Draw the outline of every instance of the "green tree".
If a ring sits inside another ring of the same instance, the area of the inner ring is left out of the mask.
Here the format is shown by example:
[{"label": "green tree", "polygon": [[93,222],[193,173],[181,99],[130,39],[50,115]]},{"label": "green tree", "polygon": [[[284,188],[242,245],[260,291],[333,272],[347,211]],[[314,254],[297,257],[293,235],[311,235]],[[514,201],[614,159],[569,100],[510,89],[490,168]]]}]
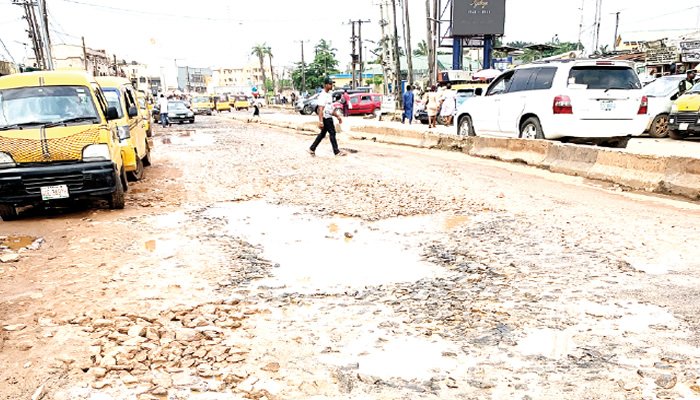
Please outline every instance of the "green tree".
[{"label": "green tree", "polygon": [[[315,89],[321,86],[324,78],[328,76],[339,72],[337,68],[339,63],[336,57],[336,53],[337,49],[333,48],[331,43],[323,39],[314,47],[315,54],[314,59],[311,63],[304,66],[298,63],[292,73],[292,77],[295,87],[302,89]],[[302,88],[302,78],[305,74],[306,80],[306,87]]]},{"label": "green tree", "polygon": [[262,70],[262,79],[263,83],[267,82],[267,78],[266,76],[264,62],[264,58],[267,54],[267,49],[269,48],[266,43],[261,44],[257,44],[252,48],[251,55],[255,56],[258,58],[261,70]]},{"label": "green tree", "polygon": [[427,56],[428,52],[427,43],[425,40],[421,40],[423,41],[419,42],[417,48],[413,51],[413,55],[416,56]]},{"label": "green tree", "polygon": [[265,50],[265,54],[268,56],[269,60],[272,84],[272,89],[271,89],[274,93],[276,87],[275,80],[274,71],[272,61],[273,56],[272,52],[271,47],[267,46]]}]

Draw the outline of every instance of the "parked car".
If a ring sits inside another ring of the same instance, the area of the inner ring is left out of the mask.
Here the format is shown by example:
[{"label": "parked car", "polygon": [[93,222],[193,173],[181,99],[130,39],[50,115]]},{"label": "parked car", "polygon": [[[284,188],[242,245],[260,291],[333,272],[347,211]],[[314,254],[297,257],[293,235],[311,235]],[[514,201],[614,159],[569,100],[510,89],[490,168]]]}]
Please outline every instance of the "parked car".
[{"label": "parked car", "polygon": [[566,139],[571,141],[613,145],[626,143],[629,137],[641,135],[648,121],[648,98],[644,94],[633,63],[622,61],[594,60],[565,60],[525,65],[503,73],[491,83],[484,93],[477,89],[474,96],[459,107],[455,121],[458,133],[464,135],[485,135],[534,139]]},{"label": "parked car", "polygon": [[305,99],[300,99],[295,105],[295,110],[303,115],[312,115],[316,107],[316,101],[318,97],[318,93],[314,95],[309,97]]},{"label": "parked car", "polygon": [[[371,114],[377,116],[381,115],[382,111],[382,95],[377,93],[357,93],[349,95],[350,99],[349,101],[350,107],[348,110],[348,115],[367,115]],[[334,108],[339,109],[342,113],[343,105],[339,99],[334,102]]]},{"label": "parked car", "polygon": [[669,116],[669,136],[673,139],[679,140],[691,136],[700,135],[700,83],[697,83],[689,90],[677,99],[672,105],[671,112]]},{"label": "parked car", "polygon": [[685,74],[660,77],[643,88],[644,93],[648,97],[649,107],[649,116],[648,123],[644,130],[651,136],[658,138],[667,137],[669,133],[668,124],[671,110],[673,102],[679,97],[679,82],[686,78]]},{"label": "parked car", "polygon": [[120,77],[103,76],[95,78],[103,91],[109,106],[117,108],[118,118],[109,122],[117,131],[121,147],[125,170],[129,179],[137,181],[143,179],[146,167],[151,165],[150,149],[147,137],[146,117],[140,111],[136,91],[128,79]]},{"label": "parked car", "polygon": [[237,96],[232,96],[231,99],[231,107],[232,107],[236,110],[248,110],[251,105],[249,102],[247,97],[243,95],[239,95]]},{"label": "parked car", "polygon": [[100,198],[107,200],[110,208],[121,209],[125,204],[125,192],[128,187],[119,140],[109,122],[119,119],[118,110],[108,104],[96,80],[88,74],[77,72],[40,71],[0,77],[0,162],[0,217],[4,220],[17,218],[17,207],[40,204],[48,204],[75,199]]},{"label": "parked car", "polygon": [[194,123],[195,121],[195,116],[193,111],[189,109],[184,101],[168,101],[168,120],[172,123],[176,122],[180,124],[185,122]]}]

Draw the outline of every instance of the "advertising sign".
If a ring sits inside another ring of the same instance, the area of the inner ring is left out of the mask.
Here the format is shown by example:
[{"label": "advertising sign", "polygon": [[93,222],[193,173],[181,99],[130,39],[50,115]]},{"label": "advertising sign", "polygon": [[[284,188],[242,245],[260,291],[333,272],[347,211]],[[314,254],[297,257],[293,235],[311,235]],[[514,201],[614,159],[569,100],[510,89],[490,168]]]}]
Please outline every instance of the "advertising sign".
[{"label": "advertising sign", "polygon": [[496,35],[502,35],[504,32],[505,16],[505,6],[506,0],[453,0],[452,21],[452,30],[453,36]]},{"label": "advertising sign", "polygon": [[700,62],[700,40],[680,41],[681,55],[682,62],[692,63],[695,62]]}]

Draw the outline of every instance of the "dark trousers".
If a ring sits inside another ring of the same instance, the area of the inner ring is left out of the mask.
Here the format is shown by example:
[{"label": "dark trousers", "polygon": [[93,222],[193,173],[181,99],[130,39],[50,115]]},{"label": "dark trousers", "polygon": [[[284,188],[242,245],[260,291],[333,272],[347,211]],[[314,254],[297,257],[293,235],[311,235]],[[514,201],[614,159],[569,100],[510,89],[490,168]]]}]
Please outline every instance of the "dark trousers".
[{"label": "dark trousers", "polygon": [[312,151],[316,151],[316,149],[320,143],[325,137],[327,132],[329,135],[334,154],[338,154],[340,151],[337,143],[335,126],[332,118],[323,118],[323,127],[321,131],[317,136],[310,148]]},{"label": "dark trousers", "polygon": [[348,117],[349,115],[349,106],[347,103],[343,105],[343,113],[344,117]]}]

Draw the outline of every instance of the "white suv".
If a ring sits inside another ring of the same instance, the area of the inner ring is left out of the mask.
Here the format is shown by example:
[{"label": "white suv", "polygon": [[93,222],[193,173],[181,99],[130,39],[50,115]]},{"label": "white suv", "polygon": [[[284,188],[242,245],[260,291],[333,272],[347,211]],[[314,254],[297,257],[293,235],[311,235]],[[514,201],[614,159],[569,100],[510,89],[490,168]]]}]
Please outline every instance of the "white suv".
[{"label": "white suv", "polygon": [[632,63],[621,61],[595,60],[571,60],[529,64],[504,73],[494,80],[485,92],[467,100],[459,107],[455,121],[458,134],[471,136],[482,135],[536,139],[583,138],[601,144],[611,138],[620,138],[642,135],[648,121],[648,104],[642,90],[642,86]]}]

